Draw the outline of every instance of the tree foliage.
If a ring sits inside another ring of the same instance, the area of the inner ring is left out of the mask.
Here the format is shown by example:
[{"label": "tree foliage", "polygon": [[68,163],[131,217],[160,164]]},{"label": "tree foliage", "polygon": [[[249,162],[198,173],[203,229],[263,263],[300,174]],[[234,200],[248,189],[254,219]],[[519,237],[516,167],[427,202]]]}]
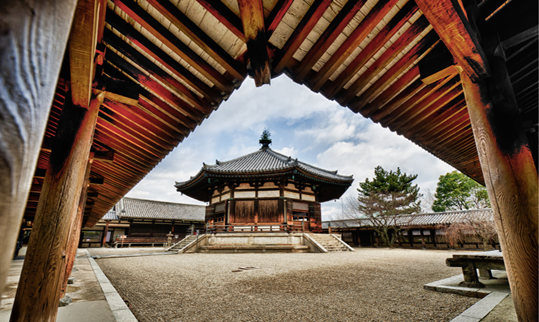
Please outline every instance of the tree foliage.
[{"label": "tree foliage", "polygon": [[453,210],[461,210],[485,208],[489,208],[490,204],[487,191],[484,187],[465,175],[457,171],[453,171],[439,177],[432,210],[436,212],[441,212]]},{"label": "tree foliage", "polygon": [[401,228],[396,222],[400,217],[420,211],[420,201],[419,186],[411,184],[418,176],[401,173],[400,167],[395,171],[386,171],[380,166],[375,167],[375,176],[372,181],[367,178],[364,182],[359,183],[358,195],[358,208],[359,212],[370,218],[374,229],[378,234],[386,245],[392,247]]}]

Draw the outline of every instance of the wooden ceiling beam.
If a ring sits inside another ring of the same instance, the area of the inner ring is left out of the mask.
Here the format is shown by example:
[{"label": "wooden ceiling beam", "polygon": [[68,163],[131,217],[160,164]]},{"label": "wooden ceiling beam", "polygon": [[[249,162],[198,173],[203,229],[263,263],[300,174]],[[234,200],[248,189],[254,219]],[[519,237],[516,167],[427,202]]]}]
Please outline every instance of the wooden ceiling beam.
[{"label": "wooden ceiling beam", "polygon": [[[368,89],[358,96],[358,102],[356,106],[360,110],[381,92],[393,81],[397,79],[408,68],[414,65],[416,60],[417,60],[429,50],[439,40],[437,35],[432,30],[394,65],[371,85]],[[351,87],[344,98],[344,102],[348,103],[355,95],[352,94],[355,90],[355,94],[362,89],[355,86],[350,93]]]},{"label": "wooden ceiling beam", "polygon": [[78,23],[73,23],[68,44],[69,56],[72,101],[74,105],[88,108],[92,91],[92,86],[95,75],[96,61],[95,63],[96,49],[96,45],[100,43],[104,26],[105,13],[107,5],[105,0],[81,0],[77,2],[74,21]]},{"label": "wooden ceiling beam", "polygon": [[333,43],[352,19],[363,6],[366,2],[366,0],[358,0],[354,1],[348,1],[340,11],[320,37],[312,47],[296,68],[293,74],[295,82],[301,82],[307,75],[322,56]]},{"label": "wooden ceiling beam", "polygon": [[221,1],[197,0],[198,3],[202,6],[235,35],[241,40],[245,42],[244,32],[241,19],[233,12]]},{"label": "wooden ceiling beam", "polygon": [[[324,89],[325,96],[331,99],[340,91],[369,60],[394,36],[413,15],[418,9],[414,2],[410,1],[393,17],[367,45],[359,54],[339,75],[331,85]],[[426,27],[427,22],[423,23],[423,28],[420,24],[415,26],[420,30]],[[391,47],[387,50],[396,50],[396,47]],[[383,57],[379,57],[379,59],[384,59]]]},{"label": "wooden ceiling beam", "polygon": [[445,144],[461,137],[466,136],[462,133],[469,133],[473,136],[471,125],[469,121],[469,116],[468,121],[464,121],[457,125],[449,131],[444,133],[439,139],[433,139],[431,140],[427,139],[426,142],[431,144],[434,146],[441,146]]},{"label": "wooden ceiling beam", "polygon": [[277,27],[282,20],[285,15],[293,2],[293,0],[278,0],[274,7],[267,18],[265,19],[266,33],[267,40],[269,40]]},{"label": "wooden ceiling beam", "polygon": [[413,129],[408,136],[411,140],[415,140],[421,133],[425,132],[429,132],[437,128],[444,126],[450,122],[466,108],[466,101],[460,101],[459,103],[452,105],[447,104],[446,108],[442,108],[437,111],[431,115],[428,119],[419,126]]},{"label": "wooden ceiling beam", "polygon": [[434,93],[449,80],[447,79],[433,84],[427,85],[420,90],[409,99],[389,113],[385,113],[386,115],[380,118],[380,124],[384,127],[388,127],[392,122],[401,117],[401,115],[411,109]]},{"label": "wooden ceiling beam", "polygon": [[174,91],[177,96],[200,111],[204,115],[209,115],[214,110],[209,101],[193,92],[183,84],[171,76],[156,65],[142,54],[121,39],[109,30],[105,30],[105,40],[109,49],[112,48],[119,52],[138,66],[143,69],[152,77],[168,87],[170,91]]},{"label": "wooden ceiling beam", "polygon": [[113,110],[109,107],[115,105],[109,104],[108,106],[104,106],[100,112],[102,112],[99,116],[106,121],[113,125],[118,129],[138,139],[152,148],[162,155],[164,153],[169,153],[166,151],[171,151],[175,146],[166,140],[166,136],[162,137],[157,135],[141,124],[135,122],[127,116],[122,113],[118,113],[118,110]]},{"label": "wooden ceiling beam", "polygon": [[427,121],[424,120],[436,112],[440,110],[445,110],[452,106],[457,106],[463,104],[464,100],[462,93],[462,89],[459,85],[459,87],[453,89],[428,107],[426,107],[411,118],[409,122],[402,127],[398,132],[404,136],[409,137],[413,131],[414,132],[416,127],[419,127]]},{"label": "wooden ceiling beam", "polygon": [[471,25],[467,18],[465,13],[457,1],[451,0],[440,0],[436,1],[424,0],[416,0],[417,4],[434,29],[453,56],[461,68],[469,75],[471,79],[476,81],[488,76],[489,74],[486,57],[477,37],[477,31],[473,30]]},{"label": "wooden ceiling beam", "polygon": [[[139,104],[137,105],[140,109],[156,118],[183,137],[188,136],[192,129],[185,124],[196,124],[191,120],[172,107],[164,102],[162,100],[145,89],[141,89],[140,94]],[[111,67],[106,69],[106,73],[111,76],[117,78],[125,79],[129,80],[117,67],[113,66],[108,63]]]},{"label": "wooden ceiling beam", "polygon": [[426,86],[422,81],[418,79],[412,83],[407,87],[388,103],[375,111],[369,110],[366,112],[370,112],[369,117],[373,122],[377,123],[386,116],[391,113],[414,97],[419,91],[423,90]]},{"label": "wooden ceiling beam", "polygon": [[323,15],[333,0],[315,0],[294,31],[280,51],[273,64],[274,66],[273,70],[275,74],[280,74],[290,61],[297,50]]},{"label": "wooden ceiling beam", "polygon": [[[371,115],[376,111],[380,109],[384,106],[411,84],[418,79],[420,75],[418,66],[414,66],[401,77],[394,83],[390,86],[380,95],[374,100],[366,106],[360,111],[361,115],[367,118]],[[354,110],[354,101],[352,101],[349,106],[350,110]]]},{"label": "wooden ceiling beam", "polygon": [[[322,86],[342,64],[357,48],[366,38],[370,33],[379,23],[394,7],[398,1],[396,0],[381,0],[369,11],[368,15],[364,18],[347,39],[315,75],[312,80],[309,80],[310,87],[313,91],[318,92]],[[394,25],[396,20],[399,26],[412,16],[418,8],[413,1],[409,1],[383,29],[380,33],[386,34],[388,30],[392,30],[391,25]],[[388,38],[384,43],[387,42]]]},{"label": "wooden ceiling beam", "polygon": [[161,100],[169,104],[182,115],[181,119],[184,124],[192,130],[196,127],[196,124],[200,123],[204,116],[197,110],[189,105],[178,97],[173,94],[162,85],[128,62],[115,53],[109,50],[107,54],[107,62],[110,65],[119,69],[128,76],[143,87],[141,91],[141,95],[148,96],[144,94],[147,91],[151,92]]},{"label": "wooden ceiling beam", "polygon": [[460,79],[454,75],[452,77],[444,80],[439,87],[419,103],[415,105],[411,108],[404,112],[402,112],[394,122],[393,125],[396,127],[406,127],[412,120],[415,117],[420,113],[432,105],[440,100],[447,102],[448,100],[443,100],[444,97],[451,97],[451,99],[461,94]]},{"label": "wooden ceiling beam", "polygon": [[[363,74],[346,89],[342,87],[338,88],[335,88],[335,97],[346,105],[359,91],[368,86],[371,81],[378,75],[383,72],[385,67],[387,66],[407,47],[428,27],[428,21],[423,17],[421,17],[409,28],[377,59],[374,62]],[[340,91],[342,93],[339,98]]]},{"label": "wooden ceiling beam", "polygon": [[422,142],[428,138],[436,138],[446,132],[451,132],[449,131],[470,118],[469,117],[465,106],[464,108],[459,110],[459,112],[447,119],[442,123],[438,125],[434,124],[427,130],[426,130],[425,134],[417,132],[419,133],[413,137],[418,142]]},{"label": "wooden ceiling beam", "polygon": [[128,119],[120,113],[117,113],[104,105],[100,111],[99,117],[115,127],[117,129],[135,138],[141,142],[139,143],[145,145],[157,152],[156,157],[167,153],[172,150],[174,146],[160,138],[155,136],[149,131],[142,127],[138,124]]},{"label": "wooden ceiling beam", "polygon": [[108,151],[95,151],[94,158],[94,160],[98,160],[104,162],[113,162],[115,153],[114,150],[110,150]]},{"label": "wooden ceiling beam", "polygon": [[172,73],[197,91],[205,96],[207,100],[216,105],[220,104],[222,100],[222,95],[228,95],[229,93],[222,92],[215,86],[211,87],[205,83],[193,74],[151,41],[145,37],[127,22],[117,15],[111,10],[107,10],[107,21],[112,27],[118,31],[146,54],[156,60]]},{"label": "wooden ceiling beam", "polygon": [[136,3],[130,0],[111,0],[114,4],[166,46],[170,49],[177,55],[184,60],[197,71],[212,82],[218,88],[222,91],[228,93],[232,92],[234,87],[230,79],[223,75],[186,45],[171,32]]},{"label": "wooden ceiling beam", "polygon": [[139,106],[133,106],[124,104],[106,99],[103,104],[103,105],[109,108],[116,113],[120,113],[133,122],[139,124],[144,128],[153,133],[157,136],[168,142],[173,146],[177,146],[183,136],[165,126],[162,125],[160,120],[142,110]]},{"label": "wooden ceiling beam", "polygon": [[115,132],[110,130],[102,120],[98,120],[98,129],[96,129],[95,137],[101,141],[105,142],[116,150],[118,155],[122,155],[124,158],[128,159],[131,167],[140,169],[138,171],[148,171],[152,169],[153,165],[156,161],[149,157],[130,142],[125,140],[125,137],[116,135],[118,131]]},{"label": "wooden ceiling beam", "polygon": [[270,84],[271,74],[270,61],[268,53],[267,41],[265,31],[264,11],[262,0],[238,0],[239,9],[248,51],[247,54],[249,58],[249,74],[254,78],[256,87],[266,84]]},{"label": "wooden ceiling beam", "polygon": [[230,55],[186,16],[171,2],[168,0],[148,0],[148,3],[151,5],[161,14],[195,43],[205,52],[217,62],[241,83],[245,79],[246,73],[245,69],[240,62],[231,57]]}]

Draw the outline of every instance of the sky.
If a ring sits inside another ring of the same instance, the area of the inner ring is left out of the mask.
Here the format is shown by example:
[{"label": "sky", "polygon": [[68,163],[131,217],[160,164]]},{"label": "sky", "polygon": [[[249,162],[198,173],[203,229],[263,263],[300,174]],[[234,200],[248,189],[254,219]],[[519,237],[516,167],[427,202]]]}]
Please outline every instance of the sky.
[{"label": "sky", "polygon": [[323,220],[342,218],[342,211],[346,199],[356,197],[359,183],[374,176],[374,168],[380,164],[386,171],[400,169],[408,174],[418,174],[417,183],[425,195],[427,190],[434,193],[439,176],[455,169],[403,137],[369,120],[291,80],[285,75],[271,80],[271,84],[256,88],[253,80],[249,78],[205,120],[136,186],[128,193],[127,197],[194,204],[205,204],[175,191],[174,181],[186,181],[200,170],[202,163],[215,164],[216,160],[225,161],[256,151],[261,147],[258,141],[263,130],[268,129],[271,133],[272,149],[285,155],[327,170],[336,170],[343,175],[353,175],[354,182],[340,200],[322,203]]}]

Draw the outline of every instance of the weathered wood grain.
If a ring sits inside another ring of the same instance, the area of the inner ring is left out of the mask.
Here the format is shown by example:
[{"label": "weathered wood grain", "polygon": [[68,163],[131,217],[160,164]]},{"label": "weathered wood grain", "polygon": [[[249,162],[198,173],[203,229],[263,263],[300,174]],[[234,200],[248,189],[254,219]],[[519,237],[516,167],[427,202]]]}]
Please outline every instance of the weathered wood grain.
[{"label": "weathered wood grain", "polygon": [[64,297],[66,292],[68,280],[73,268],[79,241],[80,235],[82,228],[82,221],[87,199],[87,193],[90,182],[89,178],[93,161],[93,152],[90,152],[90,154],[86,169],[82,190],[80,194],[76,215],[72,217],[69,229],[69,233],[66,252],[66,269],[62,279],[60,299]]},{"label": "weathered wood grain", "polygon": [[479,157],[496,223],[517,315],[520,321],[537,321],[538,303],[537,287],[538,263],[538,201],[537,170],[521,124],[516,103],[503,58],[493,55],[489,60],[491,78],[475,83],[467,73],[461,73],[462,82]]},{"label": "weathered wood grain", "polygon": [[331,0],[316,0],[311,6],[296,28],[281,50],[280,54],[274,61],[274,73],[278,74],[282,72],[297,50],[317,23],[331,3]]},{"label": "weathered wood grain", "polygon": [[250,70],[249,72],[254,79],[257,87],[261,86],[265,84],[270,84],[271,75],[265,28],[264,16],[262,0],[239,0],[238,3],[246,42],[247,46],[250,65]]},{"label": "weathered wood grain", "polygon": [[[371,31],[387,14],[396,4],[398,0],[382,0],[377,3],[369,12],[367,16],[364,18],[347,39],[324,65],[314,77],[312,80],[309,80],[310,86],[313,91],[319,91],[322,86],[342,64],[356,49],[365,39]],[[405,8],[400,11],[404,12],[408,12],[408,8],[410,3],[417,11],[417,7],[413,1],[410,1]],[[399,14],[397,18],[399,21],[404,20],[400,16],[403,14]]]},{"label": "weathered wood grain", "polygon": [[27,1],[5,0],[0,2],[0,177],[0,235],[2,239],[2,246],[0,250],[0,292],[2,292],[11,261],[24,209],[29,192],[46,124],[54,94],[68,37],[77,2],[72,0],[58,1]]},{"label": "weathered wood grain", "polygon": [[96,52],[96,45],[101,42],[98,38],[102,37],[104,26],[104,13],[106,10],[106,1],[100,0],[78,0],[77,7],[74,19],[77,23],[73,24],[68,46],[70,61],[71,85],[71,91],[73,102],[76,106],[88,107],[89,102],[92,91],[92,84],[95,74],[95,66],[94,59]]},{"label": "weathered wood grain", "polygon": [[294,75],[294,80],[298,82],[304,79],[313,67],[327,50],[333,43],[356,14],[363,6],[366,2],[366,0],[358,0],[356,1],[350,1],[345,4],[340,11],[314,45],[296,68]]},{"label": "weathered wood grain", "polygon": [[457,62],[471,78],[475,81],[488,76],[489,73],[483,50],[478,40],[469,23],[465,13],[459,5],[454,5],[454,1],[450,0],[440,0],[436,1],[424,0],[416,0],[417,4],[442,40]]},{"label": "weathered wood grain", "polygon": [[67,264],[66,257],[66,252],[70,225],[76,215],[93,137],[99,108],[104,97],[104,92],[97,96],[93,95],[88,109],[72,105],[68,99],[63,109],[58,129],[33,226],[32,232],[18,286],[11,317],[11,321],[54,321],[56,317],[63,279]]}]

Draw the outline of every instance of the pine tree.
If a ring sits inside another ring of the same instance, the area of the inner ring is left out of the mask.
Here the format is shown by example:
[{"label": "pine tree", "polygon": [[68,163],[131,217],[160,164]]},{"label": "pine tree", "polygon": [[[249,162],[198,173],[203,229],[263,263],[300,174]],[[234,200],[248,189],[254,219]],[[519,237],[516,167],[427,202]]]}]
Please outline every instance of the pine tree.
[{"label": "pine tree", "polygon": [[380,166],[375,167],[375,177],[371,182],[368,178],[359,184],[358,208],[359,212],[370,218],[374,229],[378,234],[387,246],[392,247],[401,228],[397,225],[397,221],[400,217],[420,211],[420,201],[419,186],[411,184],[418,176],[401,173],[400,167],[395,171],[386,171]]}]

